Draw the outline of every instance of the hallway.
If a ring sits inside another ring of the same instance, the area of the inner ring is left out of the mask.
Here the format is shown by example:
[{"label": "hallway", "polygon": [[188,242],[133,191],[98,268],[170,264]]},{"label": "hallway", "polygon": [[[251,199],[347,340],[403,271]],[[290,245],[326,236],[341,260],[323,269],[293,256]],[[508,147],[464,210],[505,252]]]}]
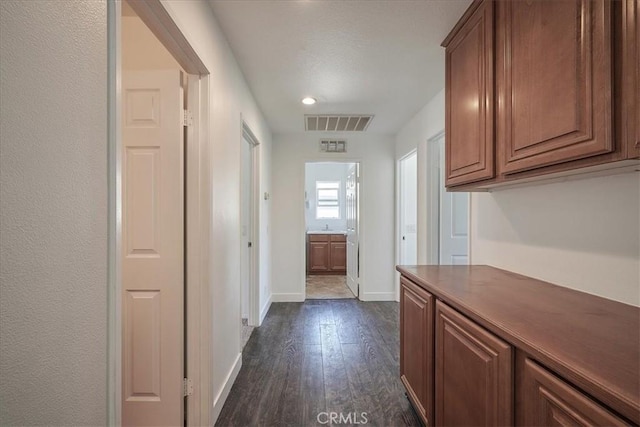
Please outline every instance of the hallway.
[{"label": "hallway", "polygon": [[389,426],[416,426],[420,424],[404,393],[399,377],[399,304],[394,302],[361,302],[357,300],[313,300],[302,303],[274,303],[261,327],[254,331],[243,353],[243,366],[215,425],[222,426],[290,425],[294,426],[317,425],[327,420],[327,412],[342,413],[345,418],[351,414],[351,424],[364,423],[364,416],[370,425]]}]

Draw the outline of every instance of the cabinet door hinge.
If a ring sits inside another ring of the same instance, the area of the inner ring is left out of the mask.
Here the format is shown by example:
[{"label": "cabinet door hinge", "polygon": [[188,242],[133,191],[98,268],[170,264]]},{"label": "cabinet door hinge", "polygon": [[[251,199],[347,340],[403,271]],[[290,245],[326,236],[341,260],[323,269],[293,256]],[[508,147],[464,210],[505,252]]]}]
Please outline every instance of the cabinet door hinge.
[{"label": "cabinet door hinge", "polygon": [[183,118],[182,125],[188,127],[193,126],[193,115],[191,111],[189,110],[183,110]]},{"label": "cabinet door hinge", "polygon": [[193,383],[191,379],[185,378],[183,380],[183,395],[184,397],[191,396],[193,393]]}]

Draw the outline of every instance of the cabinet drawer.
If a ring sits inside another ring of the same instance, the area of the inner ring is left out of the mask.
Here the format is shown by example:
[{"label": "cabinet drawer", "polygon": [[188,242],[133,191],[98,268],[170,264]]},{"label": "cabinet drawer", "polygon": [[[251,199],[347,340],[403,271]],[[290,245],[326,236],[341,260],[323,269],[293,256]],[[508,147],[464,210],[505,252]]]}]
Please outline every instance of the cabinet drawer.
[{"label": "cabinet drawer", "polygon": [[329,240],[329,235],[325,234],[309,234],[308,237],[310,242],[328,242]]},{"label": "cabinet drawer", "polygon": [[607,409],[530,359],[526,359],[524,363],[524,369],[522,373],[523,389],[521,399],[521,406],[517,409],[520,423],[527,426],[558,425],[585,426],[625,426],[629,424],[616,416]]},{"label": "cabinet drawer", "polygon": [[333,242],[345,242],[346,240],[346,235],[342,234],[334,234],[330,235],[330,240]]}]

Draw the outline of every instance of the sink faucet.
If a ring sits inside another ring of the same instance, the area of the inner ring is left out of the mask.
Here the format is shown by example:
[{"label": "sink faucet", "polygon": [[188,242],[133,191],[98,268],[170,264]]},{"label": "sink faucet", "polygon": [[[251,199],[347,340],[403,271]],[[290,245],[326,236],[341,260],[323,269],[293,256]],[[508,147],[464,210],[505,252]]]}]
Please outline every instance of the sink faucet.
[{"label": "sink faucet", "polygon": [[325,224],[325,231],[328,231],[329,230],[328,225],[329,224]]}]

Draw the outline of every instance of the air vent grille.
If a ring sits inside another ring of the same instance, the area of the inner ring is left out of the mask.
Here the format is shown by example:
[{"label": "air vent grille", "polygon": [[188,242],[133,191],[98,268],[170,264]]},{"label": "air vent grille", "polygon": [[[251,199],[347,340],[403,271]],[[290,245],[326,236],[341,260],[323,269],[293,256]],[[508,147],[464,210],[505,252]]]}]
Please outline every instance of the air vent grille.
[{"label": "air vent grille", "polygon": [[346,152],[346,140],[336,140],[324,139],[320,141],[320,152],[338,153],[342,153]]},{"label": "air vent grille", "polygon": [[305,115],[305,131],[365,131],[372,120],[374,116],[372,115],[332,115]]}]

